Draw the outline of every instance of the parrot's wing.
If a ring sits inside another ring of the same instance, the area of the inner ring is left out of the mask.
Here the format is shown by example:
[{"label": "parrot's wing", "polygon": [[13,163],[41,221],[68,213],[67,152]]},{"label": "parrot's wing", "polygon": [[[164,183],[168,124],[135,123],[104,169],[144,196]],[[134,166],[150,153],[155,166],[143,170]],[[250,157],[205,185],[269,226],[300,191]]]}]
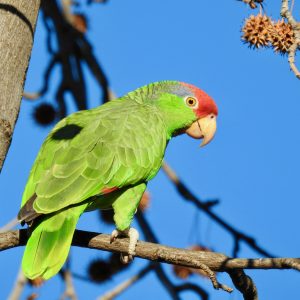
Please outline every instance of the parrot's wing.
[{"label": "parrot's wing", "polygon": [[34,210],[39,213],[50,213],[74,204],[78,204],[92,196],[100,194],[109,189],[115,189],[145,181],[153,177],[160,167],[166,145],[166,135],[163,122],[160,116],[152,107],[138,104],[134,102],[124,105],[119,99],[94,110],[79,112],[61,121],[52,131],[44,143],[33,167],[23,197],[23,205],[30,199],[34,199],[33,204]]}]

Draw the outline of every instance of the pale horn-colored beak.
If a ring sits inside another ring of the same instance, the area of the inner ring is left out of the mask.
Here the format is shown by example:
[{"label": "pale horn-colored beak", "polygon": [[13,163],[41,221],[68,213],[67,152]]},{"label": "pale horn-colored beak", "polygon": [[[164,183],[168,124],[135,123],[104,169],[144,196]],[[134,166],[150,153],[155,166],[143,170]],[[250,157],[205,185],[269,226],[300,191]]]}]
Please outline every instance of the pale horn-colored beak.
[{"label": "pale horn-colored beak", "polygon": [[202,147],[209,143],[213,138],[215,134],[217,126],[216,123],[216,115],[212,114],[210,114],[206,116],[197,120],[187,129],[186,128],[186,133],[190,136],[197,139],[203,139],[203,140],[200,146]]}]

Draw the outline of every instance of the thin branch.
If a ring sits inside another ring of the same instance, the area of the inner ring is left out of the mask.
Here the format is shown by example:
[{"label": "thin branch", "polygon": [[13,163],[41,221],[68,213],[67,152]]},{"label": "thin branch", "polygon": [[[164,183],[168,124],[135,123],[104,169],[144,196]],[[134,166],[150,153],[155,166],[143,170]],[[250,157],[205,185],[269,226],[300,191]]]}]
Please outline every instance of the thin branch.
[{"label": "thin branch", "polygon": [[292,70],[298,79],[300,79],[300,72],[295,63],[295,55],[297,50],[300,45],[300,28],[299,24],[294,18],[290,10],[289,9],[289,0],[282,0],[281,12],[281,16],[285,18],[291,26],[293,30],[295,39],[294,43],[291,46],[288,51],[289,52],[288,56],[288,60],[290,65],[291,70]]},{"label": "thin branch", "polygon": [[141,279],[152,270],[153,270],[154,265],[152,264],[148,264],[148,265],[140,270],[137,274],[118,285],[111,290],[106,293],[98,298],[98,300],[109,300],[113,299],[119,295],[135,283]]},{"label": "thin branch", "polygon": [[73,23],[73,15],[71,11],[71,7],[73,2],[72,0],[63,0],[61,1],[62,5],[62,11],[65,19],[71,24]]},{"label": "thin branch", "polygon": [[179,194],[186,200],[193,203],[197,208],[205,212],[208,216],[222,227],[231,234],[233,235],[235,242],[235,246],[234,253],[237,254],[237,242],[241,241],[245,242],[248,246],[260,254],[266,257],[271,257],[275,256],[269,253],[261,247],[257,245],[255,239],[247,235],[236,229],[231,225],[225,221],[215,213],[211,211],[211,205],[208,205],[209,203],[202,201],[193,194],[184,184],[177,175],[166,162],[163,162],[162,168],[168,177],[175,186]]},{"label": "thin branch", "polygon": [[176,286],[175,288],[178,292],[191,291],[199,295],[202,300],[208,300],[208,295],[206,291],[197,285],[196,285],[192,283],[186,283]]},{"label": "thin branch", "polygon": [[24,288],[28,281],[29,280],[25,277],[23,272],[21,268],[20,269],[19,271],[10,295],[9,294],[8,300],[19,300],[23,291]]},{"label": "thin branch", "polygon": [[[136,256],[147,260],[179,265],[186,267],[201,268],[205,265],[210,271],[225,272],[230,272],[231,270],[252,269],[294,269],[300,271],[300,258],[266,258],[256,259],[234,258],[230,258],[220,253],[201,251],[196,251],[165,246],[147,242],[139,241],[136,248]],[[129,238],[118,239],[110,244],[110,235],[86,231],[76,230],[73,238],[72,245],[87,248],[96,249],[121,253],[126,253],[129,242]],[[26,244],[28,237],[27,229],[23,229],[2,233],[0,233],[0,251],[15,247],[22,246]]]},{"label": "thin branch", "polygon": [[19,220],[15,217],[12,219],[6,224],[0,228],[0,232],[5,232],[11,230],[19,224]]},{"label": "thin branch", "polygon": [[30,100],[36,100],[40,98],[42,96],[40,92],[31,93],[29,92],[24,91],[23,94],[23,99]]},{"label": "thin branch", "polygon": [[244,300],[258,300],[258,295],[256,287],[254,283],[250,277],[245,274],[243,270],[231,270],[227,272],[230,276],[235,286],[242,294],[244,298]]},{"label": "thin branch", "polygon": [[[162,264],[156,263],[156,265],[154,271],[159,280],[159,281],[167,291],[169,293],[173,300],[179,300],[178,290],[176,290],[176,287],[168,277],[161,265]],[[146,219],[143,213],[139,210],[138,210],[136,214],[136,218],[139,225],[142,230],[145,237],[147,241],[158,244],[159,242],[157,238]]]},{"label": "thin branch", "polygon": [[23,98],[27,100],[36,100],[40,98],[48,91],[49,85],[50,76],[55,66],[58,62],[58,56],[56,55],[54,55],[51,59],[45,71],[44,70],[43,81],[43,85],[41,89],[37,92],[30,93],[24,91],[23,94]]},{"label": "thin branch", "polygon": [[69,269],[69,268],[66,269],[61,272],[65,283],[65,290],[60,299],[61,300],[67,299],[76,300],[78,299],[76,294],[75,289],[73,284],[72,275]]}]

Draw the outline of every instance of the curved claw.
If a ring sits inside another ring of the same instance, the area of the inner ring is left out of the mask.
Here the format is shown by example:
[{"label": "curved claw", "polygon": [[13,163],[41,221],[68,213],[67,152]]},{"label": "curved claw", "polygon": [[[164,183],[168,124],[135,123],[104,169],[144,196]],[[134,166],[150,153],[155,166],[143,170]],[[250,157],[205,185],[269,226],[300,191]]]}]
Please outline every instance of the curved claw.
[{"label": "curved claw", "polygon": [[132,261],[134,257],[136,245],[139,238],[139,234],[137,230],[134,228],[128,228],[127,230],[121,231],[117,229],[113,230],[112,234],[111,232],[110,242],[112,243],[117,237],[122,236],[128,237],[129,239],[128,254],[121,254],[121,261],[125,264],[126,264]]},{"label": "curved claw", "polygon": [[131,262],[132,260],[133,262],[134,257],[131,255],[121,253],[120,258],[120,259],[123,264],[127,264]]},{"label": "curved claw", "polygon": [[115,229],[114,229],[111,234],[110,239],[110,243],[114,242],[117,237],[121,235],[121,232],[119,230]]}]

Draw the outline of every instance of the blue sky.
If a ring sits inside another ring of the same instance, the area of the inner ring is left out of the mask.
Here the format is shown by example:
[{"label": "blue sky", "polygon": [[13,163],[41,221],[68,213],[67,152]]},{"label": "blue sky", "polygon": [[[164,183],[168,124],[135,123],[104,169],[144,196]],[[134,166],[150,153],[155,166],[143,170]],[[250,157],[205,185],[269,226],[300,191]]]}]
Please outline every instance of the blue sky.
[{"label": "blue sky", "polygon": [[[251,50],[240,41],[240,31],[245,17],[255,12],[238,1],[178,1],[164,0],[140,1],[136,0],[116,1],[112,0],[105,5],[95,5],[83,8],[89,17],[90,28],[88,36],[116,94],[121,95],[150,82],[166,79],[173,79],[192,83],[202,88],[214,98],[219,107],[218,130],[214,141],[204,149],[199,149],[199,141],[183,136],[175,138],[167,148],[166,159],[192,191],[204,199],[219,198],[221,203],[213,209],[232,225],[255,238],[261,246],[278,256],[299,257],[300,244],[298,231],[300,150],[299,121],[300,100],[299,93],[299,82],[290,71],[286,58],[272,53],[272,49],[257,51]],[[151,195],[151,206],[146,215],[161,243],[178,247],[186,247],[198,243],[211,247],[216,251],[230,255],[233,245],[231,236],[191,205],[183,202],[162,172],[148,185]],[[37,127],[32,120],[32,110],[36,104],[24,100],[21,109],[13,140],[0,180],[2,207],[0,214],[0,224],[4,224],[17,214],[24,186],[31,166],[42,142],[50,129]],[[246,271],[255,281],[261,299],[295,299],[299,293],[298,287],[300,274],[294,271],[261,271]],[[34,92],[42,85],[42,73],[47,64],[49,57],[45,48],[45,31],[39,20],[25,90]],[[19,248],[3,252],[0,256],[0,265],[5,272],[0,272],[0,298],[5,299],[10,291],[18,270],[23,250]],[[119,299],[169,299],[167,294],[152,273],[124,293]],[[140,269],[146,262],[136,258],[129,272],[118,275],[112,281],[99,286],[75,280],[76,289],[80,299],[94,299]],[[92,250],[72,248],[72,267],[76,273],[85,273],[87,262],[94,258],[105,257],[105,253]],[[95,213],[87,213],[81,219],[77,228],[109,233],[113,228],[99,222]],[[38,290],[41,299],[57,299],[63,288],[61,281],[55,277]],[[198,283],[208,291],[212,300],[227,299],[243,299],[236,290],[231,296],[213,289],[209,281],[193,276],[192,281]],[[91,107],[99,104],[100,94],[99,89],[92,77],[88,74],[88,95]],[[281,1],[277,0],[266,4],[266,10],[274,19],[278,19]],[[240,257],[257,257],[256,253],[242,243]],[[51,81],[52,93],[58,80],[59,69]],[[220,274],[219,278],[222,282],[232,285],[227,275]],[[184,293],[183,299],[197,299],[193,293]],[[166,271],[176,283],[170,267],[166,265]],[[48,101],[54,101],[51,92],[44,97]],[[30,293],[32,289],[26,288],[23,299]]]}]

